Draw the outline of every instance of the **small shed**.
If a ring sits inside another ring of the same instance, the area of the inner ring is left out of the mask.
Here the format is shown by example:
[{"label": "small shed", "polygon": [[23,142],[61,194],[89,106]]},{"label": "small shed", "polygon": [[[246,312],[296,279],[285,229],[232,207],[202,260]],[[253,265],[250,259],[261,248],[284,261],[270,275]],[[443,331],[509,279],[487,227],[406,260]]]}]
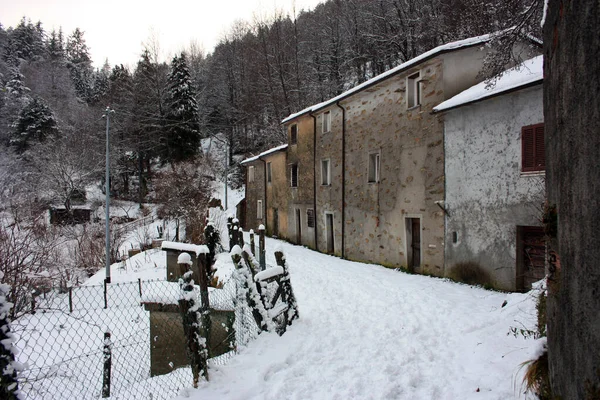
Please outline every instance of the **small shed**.
[{"label": "small shed", "polygon": [[[142,299],[142,303],[150,318],[150,336],[151,376],[155,376],[167,374],[178,368],[190,365],[186,347],[186,341],[179,301],[182,295],[179,284],[171,282],[151,282],[144,285]],[[225,294],[223,289],[209,288],[209,297],[211,301],[209,312],[211,322],[208,343],[209,359],[230,352],[235,346],[235,337],[236,333],[234,329],[235,313],[231,295]],[[222,300],[231,298],[228,302]],[[196,285],[195,290],[200,290]]]},{"label": "small shed", "polygon": [[181,275],[180,268],[177,262],[178,258],[181,253],[187,253],[191,256],[193,277],[194,282],[199,283],[199,275],[198,256],[201,254],[208,254],[209,250],[207,246],[203,245],[197,245],[177,242],[163,241],[161,247],[162,250],[166,251],[167,281],[177,282]]}]

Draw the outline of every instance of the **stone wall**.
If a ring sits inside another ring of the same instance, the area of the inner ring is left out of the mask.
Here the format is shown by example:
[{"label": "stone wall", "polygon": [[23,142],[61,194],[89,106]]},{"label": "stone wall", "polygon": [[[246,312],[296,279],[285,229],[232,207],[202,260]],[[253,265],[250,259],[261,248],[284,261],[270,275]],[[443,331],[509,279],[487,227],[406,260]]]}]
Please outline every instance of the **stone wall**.
[{"label": "stone wall", "polygon": [[450,110],[445,115],[446,198],[444,206],[450,214],[446,216],[446,267],[449,271],[456,263],[472,262],[478,264],[489,273],[494,287],[506,290],[517,290],[517,226],[541,226],[542,208],[545,197],[544,173],[521,173],[521,127],[543,122],[542,84],[534,87],[521,90]]},{"label": "stone wall", "polygon": [[[287,124],[288,140],[286,177],[287,177],[286,187],[289,192],[287,215],[288,215],[288,227],[287,238],[294,243],[302,244],[315,249],[315,229],[307,227],[307,209],[314,208],[314,119],[309,115],[304,115]],[[298,188],[291,188],[291,164],[298,164]],[[297,144],[291,144],[291,126],[297,124]],[[298,241],[298,223],[300,226],[300,233],[301,237]],[[298,209],[300,218],[299,224],[297,219]]]},{"label": "stone wall", "polygon": [[600,247],[598,243],[598,228],[600,224],[600,136],[598,129],[600,122],[600,70],[598,66],[598,55],[600,51],[600,38],[597,27],[600,20],[600,3],[596,1],[566,1],[550,0],[544,28],[544,100],[548,202],[558,209],[558,235],[550,241],[550,250],[558,253],[559,262],[553,264],[548,283],[548,351],[552,390],[558,399],[600,399],[600,276]]},{"label": "stone wall", "polygon": [[[267,220],[266,229],[267,227],[267,235],[283,238],[288,238],[288,214],[289,180],[287,176],[287,159],[285,151],[279,151],[262,157],[264,163],[271,163],[272,173],[272,181],[267,183],[267,188],[266,192],[267,198],[266,204]],[[275,224],[275,212],[277,212],[277,227]]]}]

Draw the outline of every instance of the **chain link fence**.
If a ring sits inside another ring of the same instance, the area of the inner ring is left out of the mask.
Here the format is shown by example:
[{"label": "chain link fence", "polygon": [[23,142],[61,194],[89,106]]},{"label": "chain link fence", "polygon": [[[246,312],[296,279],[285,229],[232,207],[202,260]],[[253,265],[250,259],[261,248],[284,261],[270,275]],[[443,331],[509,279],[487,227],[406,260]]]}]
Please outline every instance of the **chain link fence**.
[{"label": "chain link fence", "polygon": [[[192,374],[186,351],[186,344],[179,305],[180,287],[177,282],[139,280],[135,282],[73,287],[65,291],[51,290],[36,298],[35,310],[11,322],[11,328],[17,337],[16,347],[20,350],[16,360],[25,365],[25,370],[18,377],[19,387],[25,399],[83,399],[108,397],[118,399],[170,399],[177,395],[181,389],[192,386]],[[225,364],[235,353],[237,346],[244,345],[257,336],[258,330],[247,304],[238,295],[236,280],[232,276],[220,289],[210,288],[211,330],[209,340],[209,366]]]}]

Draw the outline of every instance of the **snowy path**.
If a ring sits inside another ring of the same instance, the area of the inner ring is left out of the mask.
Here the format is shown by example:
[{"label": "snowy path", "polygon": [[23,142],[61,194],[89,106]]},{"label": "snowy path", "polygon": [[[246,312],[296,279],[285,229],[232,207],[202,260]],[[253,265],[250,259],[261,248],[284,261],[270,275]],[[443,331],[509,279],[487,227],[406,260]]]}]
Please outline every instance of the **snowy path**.
[{"label": "snowy path", "polygon": [[[533,328],[535,317],[534,302],[530,295],[498,293],[422,276],[410,275],[376,266],[350,262],[277,241],[267,240],[267,249],[281,248],[286,255],[290,268],[292,283],[300,309],[300,317],[283,337],[265,333],[225,365],[211,370],[211,381],[197,390],[189,390],[182,396],[203,399],[501,399],[518,399],[522,372],[518,365],[532,357],[536,342],[507,334],[511,326]],[[508,303],[505,308],[501,306],[505,299]]]}]

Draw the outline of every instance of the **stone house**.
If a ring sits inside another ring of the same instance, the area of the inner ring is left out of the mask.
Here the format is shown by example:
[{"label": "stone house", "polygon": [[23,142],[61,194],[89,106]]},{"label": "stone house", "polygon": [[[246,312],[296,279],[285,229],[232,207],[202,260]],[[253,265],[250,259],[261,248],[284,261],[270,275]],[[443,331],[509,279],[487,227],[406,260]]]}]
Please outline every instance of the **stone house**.
[{"label": "stone house", "polygon": [[545,249],[541,224],[543,203],[545,198],[545,168],[543,110],[543,61],[541,55],[523,63],[520,68],[507,70],[491,89],[485,89],[485,83],[480,83],[437,106],[434,112],[443,112],[445,129],[445,162],[446,194],[443,206],[447,210],[445,228],[445,262],[449,272],[461,264],[471,263],[484,270],[489,277],[491,286],[508,290],[529,290],[532,283],[544,277],[544,261]]},{"label": "stone house", "polygon": [[247,228],[256,230],[260,225],[264,225],[268,235],[277,237],[288,238],[288,203],[289,191],[286,174],[287,168],[287,155],[286,150],[289,146],[286,144],[266,151],[254,157],[244,160],[241,164],[246,167],[246,221],[242,222]]},{"label": "stone house", "polygon": [[[445,218],[443,208],[439,206],[445,199],[444,138],[444,114],[432,112],[435,106],[481,81],[479,74],[488,48],[489,34],[439,46],[343,93],[336,97],[293,114],[282,121],[288,133],[287,159],[290,190],[288,196],[288,221],[291,241],[348,259],[404,268],[417,272],[444,276]],[[516,50],[524,54],[531,49],[523,46]]]}]

